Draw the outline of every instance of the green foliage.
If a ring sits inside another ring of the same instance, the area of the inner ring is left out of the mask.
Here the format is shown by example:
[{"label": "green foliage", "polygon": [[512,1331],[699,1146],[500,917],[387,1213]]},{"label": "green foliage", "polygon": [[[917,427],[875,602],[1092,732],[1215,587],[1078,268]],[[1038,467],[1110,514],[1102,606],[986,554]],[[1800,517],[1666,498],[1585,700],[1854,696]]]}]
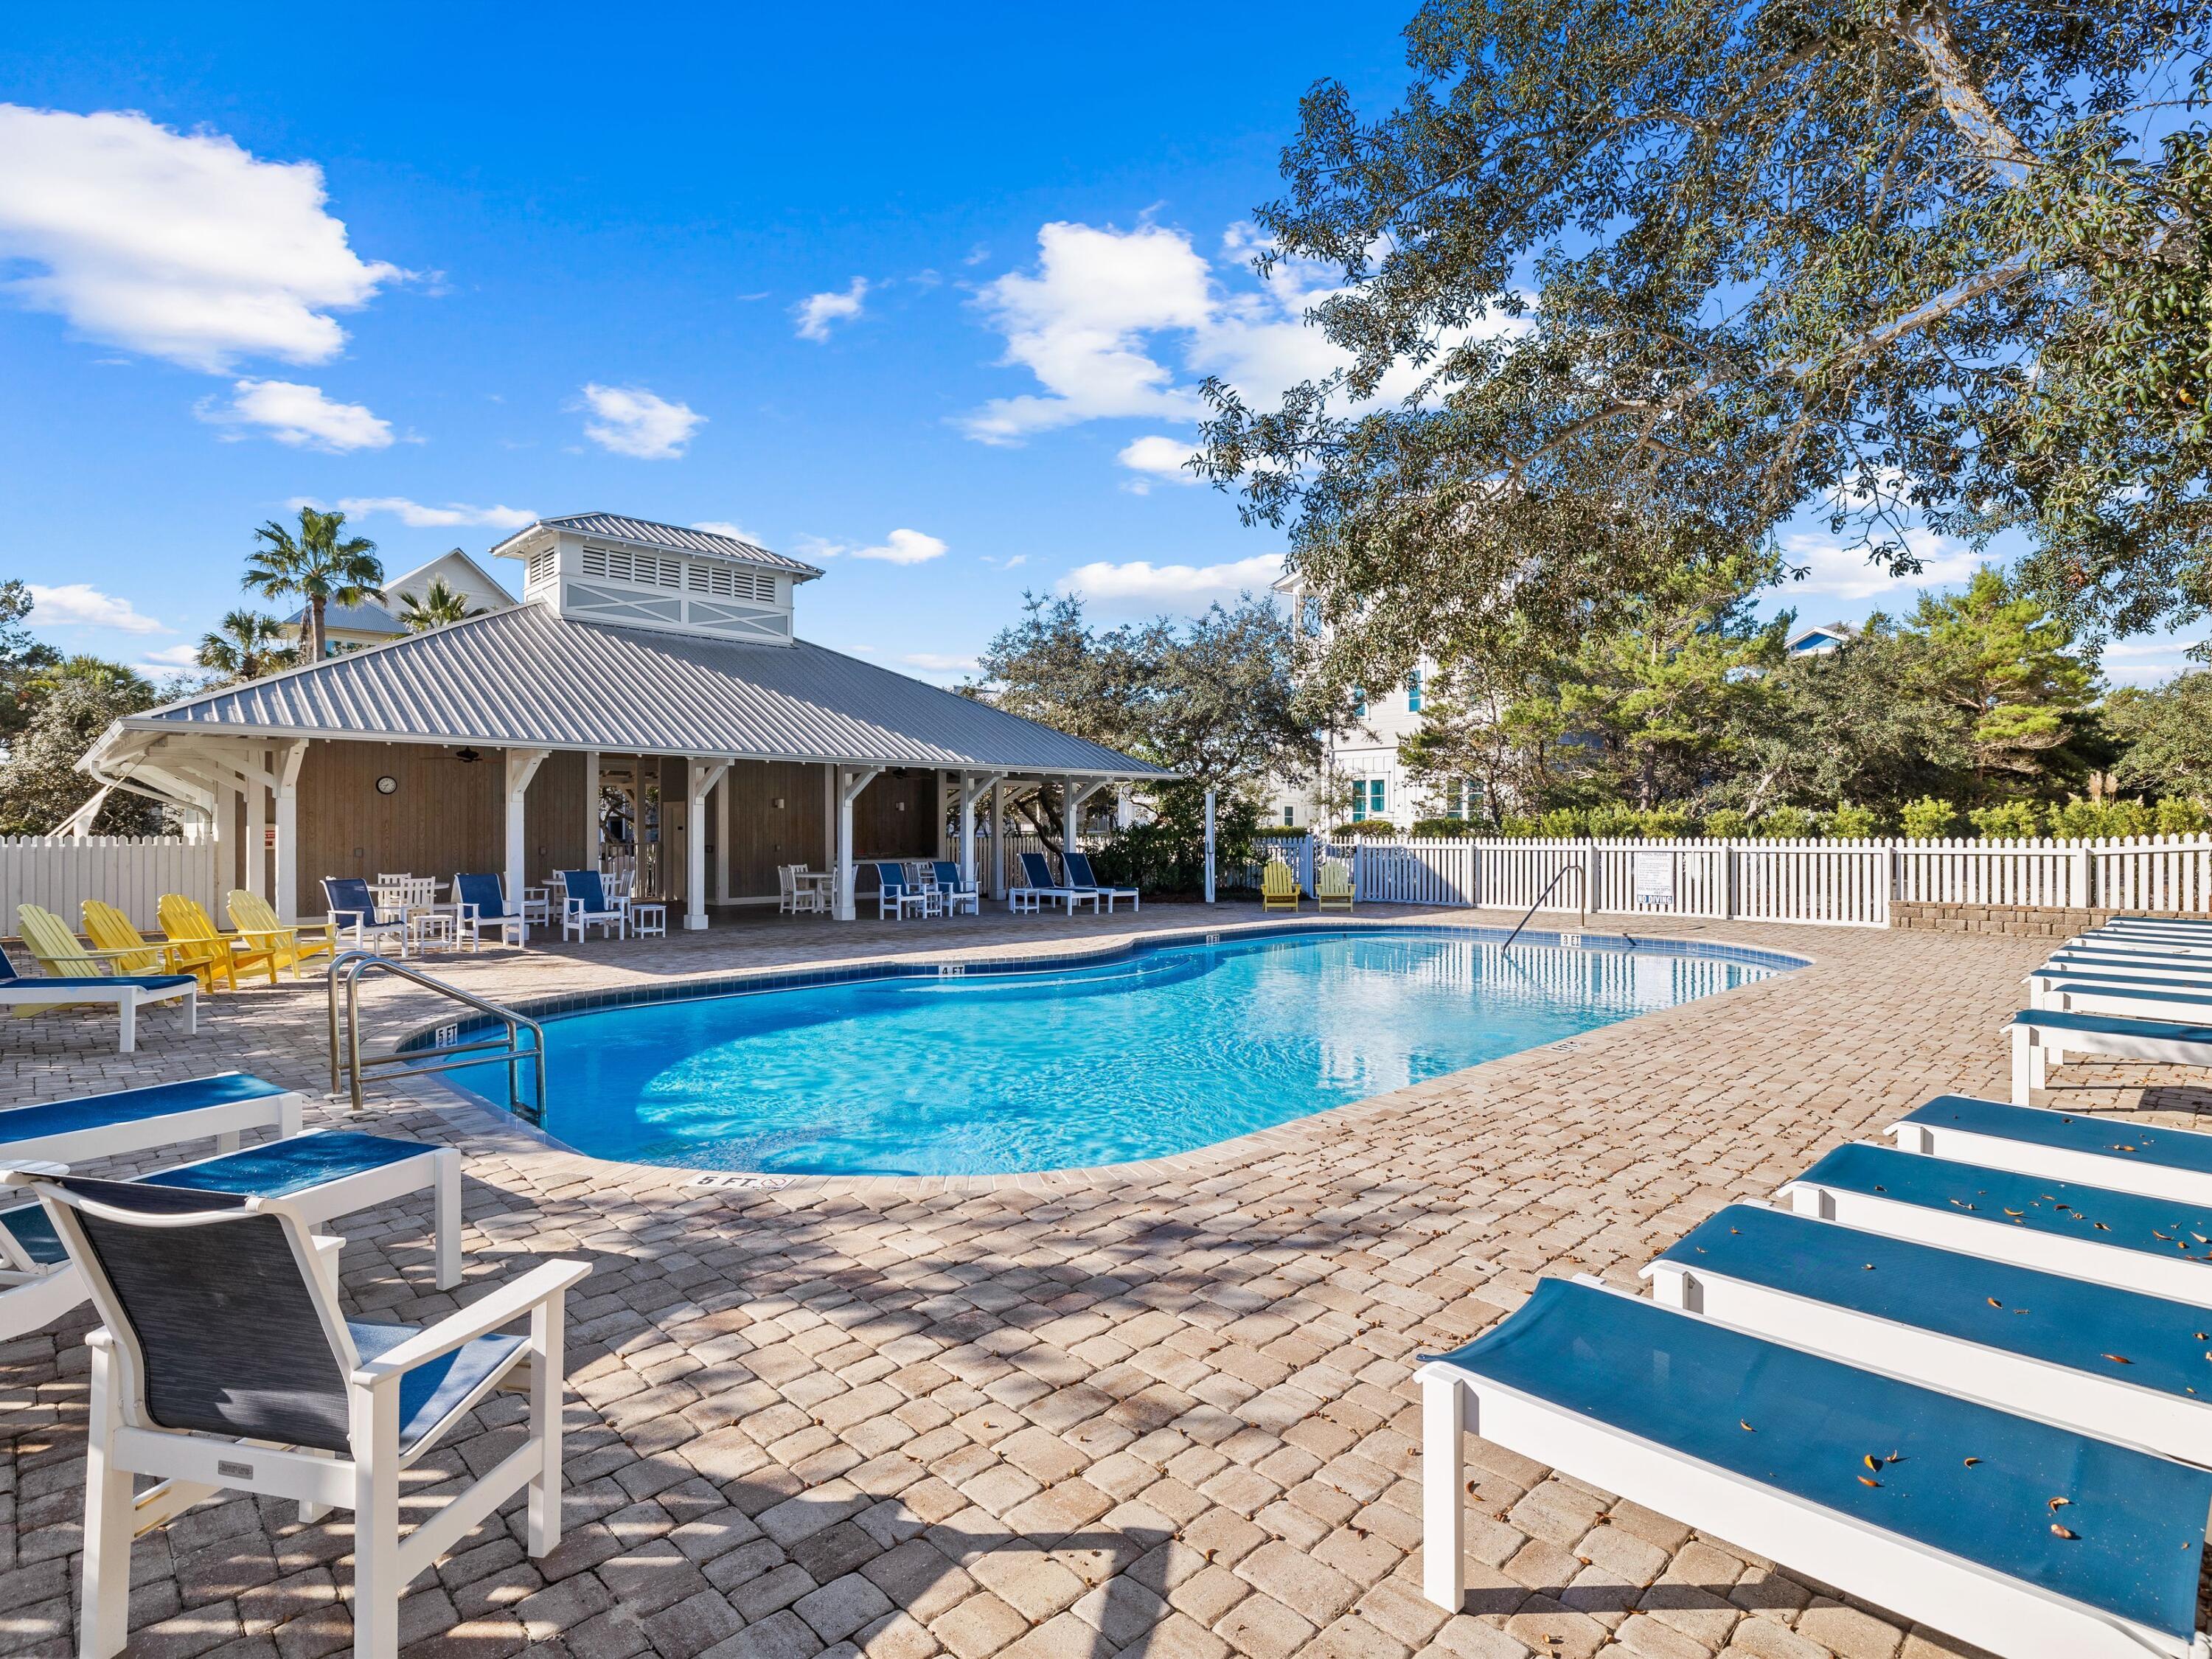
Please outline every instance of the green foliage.
[{"label": "green foliage", "polygon": [[[1206,844],[1203,787],[1179,782],[1161,787],[1154,793],[1155,815],[1151,821],[1122,827],[1091,854],[1094,869],[1103,882],[1138,887],[1148,895],[1192,896],[1203,891]],[[1217,872],[1237,871],[1256,861],[1261,826],[1259,805],[1248,798],[1234,796],[1217,800],[1216,825]]]},{"label": "green foliage", "polygon": [[2151,835],[2157,827],[2157,813],[2142,800],[2112,798],[2093,799],[2073,797],[2050,810],[2047,833],[2062,839],[2107,839]]},{"label": "green foliage", "polygon": [[2178,797],[2166,797],[2157,803],[2154,813],[2154,833],[2163,836],[2200,836],[2212,827],[2212,813],[2198,800]]},{"label": "green foliage", "polygon": [[1911,840],[1931,840],[1947,838],[1954,833],[1959,816],[1958,808],[1951,802],[1929,795],[1904,805],[1900,815],[1903,834]]},{"label": "green foliage", "polygon": [[1858,840],[1874,837],[1879,833],[1880,822],[1878,814],[1869,808],[1845,802],[1840,803],[1823,817],[1820,828],[1821,834],[1830,838],[1842,840]]},{"label": "green foliage", "polygon": [[25,582],[12,579],[0,583],[0,738],[21,731],[32,716],[40,696],[35,681],[61,660],[58,651],[33,637],[25,623],[33,604]]},{"label": "green foliage", "polygon": [[2039,815],[2033,804],[2022,800],[2014,800],[1970,810],[1967,816],[1977,836],[1987,839],[2033,839],[2039,832]]},{"label": "green foliage", "polygon": [[240,608],[225,615],[218,629],[204,635],[196,651],[195,661],[220,678],[218,683],[243,682],[295,666],[300,659],[298,649],[285,638],[282,625],[272,617]]},{"label": "green foliage", "polygon": [[[1398,109],[1363,115],[1340,82],[1312,86],[1283,158],[1284,195],[1258,209],[1268,269],[1295,265],[1319,326],[1348,365],[1261,410],[1217,380],[1201,465],[1259,522],[1290,525],[1292,567],[1324,611],[1338,684],[1392,684],[1416,647],[1452,662],[1496,652],[1518,628],[1553,641],[1604,626],[1679,570],[1759,546],[1805,503],[1824,503],[1837,538],[1909,572],[1928,528],[1981,542],[2011,531],[2030,544],[2030,581],[2051,603],[2135,629],[2212,601],[2203,480],[2212,470],[2212,270],[2202,228],[2212,213],[2212,138],[2185,88],[2212,37],[2212,8],[2106,0],[1905,6],[1737,0],[1595,7],[1579,0],[1427,0],[1406,31],[1414,79]],[[1423,397],[1370,396],[1410,363],[1425,377]]]},{"label": "green foliage", "polygon": [[306,613],[301,647],[305,661],[319,661],[325,653],[325,617],[328,605],[352,605],[379,598],[384,573],[373,541],[360,536],[344,536],[345,513],[300,507],[298,536],[272,520],[253,532],[258,544],[249,556],[243,586],[267,599],[296,597],[303,601]]},{"label": "green foliage", "polygon": [[1703,821],[1702,832],[1706,837],[1717,839],[1740,839],[1749,833],[1749,820],[1745,813],[1735,808],[1723,808],[1708,814]]},{"label": "green foliage", "polygon": [[1395,839],[1398,832],[1395,823],[1389,819],[1369,819],[1341,822],[1332,828],[1328,833],[1334,839]]},{"label": "green foliage", "polygon": [[1952,710],[1968,758],[1973,789],[1983,796],[2013,788],[2033,788],[2072,769],[2056,762],[2097,693],[2096,671],[2079,651],[2073,627],[2054,617],[2040,599],[2019,592],[1999,572],[1984,566],[1961,594],[1923,593],[1907,627],[1925,646],[1908,688],[1929,702]]},{"label": "green foliage", "polygon": [[2123,687],[2106,698],[2101,712],[2106,730],[2122,749],[2115,773],[2121,785],[2195,797],[2212,797],[2212,671],[2198,670],[2182,675],[2154,690]]},{"label": "green foliage", "polygon": [[1790,805],[1772,807],[1759,817],[1755,824],[1756,832],[1760,838],[1776,840],[1802,840],[1812,837],[1818,829],[1818,820],[1814,813],[1805,809]]},{"label": "green foliage", "polygon": [[1676,805],[1647,808],[1637,814],[1638,832],[1647,839],[1674,839],[1692,834],[1698,821],[1686,808]]},{"label": "green foliage", "polygon": [[1546,811],[1538,817],[1538,835],[1545,838],[1563,839],[1580,837],[1589,834],[1589,813],[1586,809],[1565,807]]},{"label": "green foliage", "polygon": [[[100,787],[96,780],[75,769],[76,762],[112,720],[154,705],[155,690],[144,678],[125,667],[86,655],[56,662],[38,675],[33,713],[25,726],[10,742],[5,763],[0,765],[0,835],[46,835],[52,832]],[[118,790],[110,793],[93,826],[96,834],[155,834],[161,820],[159,808],[143,797]]]},{"label": "green foliage", "polygon": [[1414,837],[1464,838],[1489,833],[1484,827],[1463,818],[1437,817],[1422,818],[1413,823],[1407,833]]},{"label": "green foliage", "polygon": [[409,632],[421,633],[483,613],[483,607],[471,605],[465,596],[452,587],[442,576],[436,576],[428,584],[422,595],[405,591],[397,595],[403,606],[402,621]]},{"label": "green foliage", "polygon": [[1641,825],[1638,811],[1621,804],[1607,802],[1591,808],[1585,817],[1585,833],[1595,838],[1613,840],[1632,837],[1640,833]]}]

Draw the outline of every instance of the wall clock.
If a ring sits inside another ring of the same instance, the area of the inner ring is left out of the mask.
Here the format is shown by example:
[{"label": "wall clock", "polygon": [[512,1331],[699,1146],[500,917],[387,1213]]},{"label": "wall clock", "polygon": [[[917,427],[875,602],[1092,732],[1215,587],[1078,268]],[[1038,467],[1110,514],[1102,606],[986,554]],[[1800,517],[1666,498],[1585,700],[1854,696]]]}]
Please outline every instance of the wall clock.
[{"label": "wall clock", "polygon": [[374,787],[380,794],[390,795],[395,793],[398,786],[396,779],[389,775],[380,775],[375,781]]}]

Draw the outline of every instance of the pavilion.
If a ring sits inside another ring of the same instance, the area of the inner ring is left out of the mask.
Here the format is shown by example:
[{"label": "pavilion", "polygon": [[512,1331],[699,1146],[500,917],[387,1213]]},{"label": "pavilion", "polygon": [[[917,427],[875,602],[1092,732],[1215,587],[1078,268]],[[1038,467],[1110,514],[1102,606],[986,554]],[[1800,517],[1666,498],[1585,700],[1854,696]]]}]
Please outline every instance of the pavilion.
[{"label": "pavilion", "polygon": [[[774,899],[778,865],[823,862],[838,872],[839,915],[853,918],[855,859],[950,855],[976,877],[979,808],[1001,845],[1008,785],[1054,788],[1071,837],[1085,800],[1103,790],[1164,779],[1161,769],[963,696],[795,638],[793,596],[819,568],[726,535],[599,513],[538,520],[490,550],[525,566],[520,605],[152,709],[114,722],[80,763],[105,786],[155,796],[212,829],[222,882],[268,896],[286,921],[324,913],[319,877],[503,870],[511,895],[561,869],[596,866],[603,855],[602,792],[617,791],[638,824],[657,818],[659,856],[647,877],[690,929],[707,927],[707,905]],[[982,877],[994,894],[1004,878],[994,854]]]}]

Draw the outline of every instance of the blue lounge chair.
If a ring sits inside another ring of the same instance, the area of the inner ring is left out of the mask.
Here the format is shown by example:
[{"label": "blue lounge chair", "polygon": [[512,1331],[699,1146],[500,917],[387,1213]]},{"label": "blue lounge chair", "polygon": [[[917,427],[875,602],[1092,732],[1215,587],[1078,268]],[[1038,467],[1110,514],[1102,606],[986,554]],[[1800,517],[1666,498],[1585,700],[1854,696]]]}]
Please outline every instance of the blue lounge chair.
[{"label": "blue lounge chair", "polygon": [[2212,1208],[2212,1134],[2157,1126],[2101,1114],[2085,1115],[1957,1096],[1943,1096],[1929,1101],[1888,1127],[1899,1149],[1966,1163]]},{"label": "blue lounge chair", "polygon": [[2212,1207],[1863,1144],[1850,1144],[1831,1152],[1781,1189],[1796,1212],[1929,1244],[2212,1308]]},{"label": "blue lounge chair", "polygon": [[114,1006],[119,1021],[118,1053],[134,1053],[138,1009],[167,1001],[182,1002],[187,1034],[196,1031],[198,981],[192,975],[88,975],[27,978],[20,975],[4,951],[0,951],[0,1006],[12,1007],[18,1017],[81,1006]]},{"label": "blue lounge chair", "polygon": [[2072,1056],[2149,1062],[2185,1066],[2212,1066],[2212,1026],[2045,1009],[2027,1009],[2016,1014],[2012,1024],[2012,1102],[2023,1106],[2037,1105],[2048,1091],[2050,1069]]},{"label": "blue lounge chair", "polygon": [[219,1152],[235,1152],[241,1131],[270,1128],[280,1137],[295,1136],[301,1130],[305,1097],[248,1073],[233,1071],[200,1079],[0,1109],[0,1160],[15,1163],[33,1160],[77,1161],[133,1154],[212,1137]]},{"label": "blue lounge chair", "polygon": [[2014,1659],[2186,1659],[2198,1638],[2197,1596],[2212,1472],[1772,1342],[1594,1285],[1544,1279],[1522,1310],[1471,1344],[1423,1364],[1424,1587],[1431,1601],[1456,1613],[1464,1601],[1465,1432],[1718,1536],[1750,1542],[1779,1565]]},{"label": "blue lounge chair", "polygon": [[396,941],[403,959],[409,954],[410,932],[404,916],[389,916],[380,914],[374,892],[368,883],[360,878],[323,878],[321,881],[331,923],[338,933],[350,935],[353,949],[375,949],[386,941]]},{"label": "blue lounge chair", "polygon": [[473,949],[485,927],[496,928],[503,943],[521,946],[527,945],[527,922],[519,909],[510,909],[506,902],[501,878],[497,874],[455,874],[453,890],[458,907],[459,930],[468,937]]},{"label": "blue lounge chair", "polygon": [[2212,1387],[2207,1387],[2203,1308],[1833,1224],[1752,1204],[1726,1206],[1644,1269],[1657,1302],[1768,1337],[2201,1465],[2212,1467]]},{"label": "blue lounge chair", "polygon": [[873,860],[871,865],[877,873],[878,883],[877,895],[879,919],[893,916],[902,917],[909,912],[917,915],[927,915],[930,908],[930,896],[924,889],[908,884],[902,863],[894,860]]},{"label": "blue lounge chair", "polygon": [[2152,978],[2112,979],[2039,974],[2028,977],[2029,1003],[2033,1008],[2166,1019],[2190,1024],[2212,1024],[2212,979],[2179,981]]},{"label": "blue lounge chair", "polygon": [[[433,1144],[346,1131],[324,1131],[270,1142],[138,1177],[131,1186],[289,1200],[304,1218],[315,1225],[427,1190],[434,1194],[434,1232],[437,1282],[442,1291],[459,1285],[460,1163],[458,1150]],[[0,1342],[36,1331],[77,1304],[88,1293],[45,1209],[34,1200],[0,1212]],[[48,1173],[66,1166],[39,1161],[27,1164],[11,1155],[0,1169]]]},{"label": "blue lounge chair", "polygon": [[978,885],[973,878],[963,878],[957,864],[949,860],[934,860],[932,866],[939,906],[944,914],[955,914],[963,909],[970,914],[980,914],[980,897]]},{"label": "blue lounge chair", "polygon": [[1042,853],[1024,852],[1018,855],[1024,873],[1024,884],[1008,890],[1009,908],[1036,910],[1045,900],[1064,902],[1071,919],[1077,904],[1088,900],[1096,913],[1101,900],[1096,889],[1081,888],[1055,881],[1046,857]]},{"label": "blue lounge chair", "polygon": [[617,939],[626,937],[628,924],[627,902],[608,896],[600,872],[595,870],[556,872],[562,884],[562,939],[572,935],[580,940],[586,938],[589,926],[600,926],[604,936],[611,929]]},{"label": "blue lounge chair", "polygon": [[1111,914],[1116,899],[1126,899],[1132,902],[1133,910],[1140,910],[1141,890],[1133,887],[1115,887],[1098,882],[1086,854],[1072,851],[1063,854],[1063,863],[1070,885],[1078,889],[1089,889],[1103,898],[1107,912]]},{"label": "blue lounge chair", "polygon": [[[352,1510],[352,1622],[356,1659],[390,1659],[398,1652],[400,1593],[517,1492],[528,1489],[527,1549],[541,1557],[560,1540],[564,1296],[589,1270],[582,1261],[548,1261],[425,1328],[349,1322],[322,1265],[320,1245],[296,1201],[20,1174],[10,1180],[35,1194],[94,1302],[101,1326],[92,1334],[80,1659],[114,1659],[126,1646],[133,1539],[225,1490],[291,1499],[311,1521],[331,1505]],[[434,1493],[446,1499],[402,1538],[399,1504],[404,1473],[526,1359],[530,1401],[521,1435],[481,1474],[463,1459],[414,1486],[410,1504]],[[528,1336],[496,1333],[526,1318]]]}]

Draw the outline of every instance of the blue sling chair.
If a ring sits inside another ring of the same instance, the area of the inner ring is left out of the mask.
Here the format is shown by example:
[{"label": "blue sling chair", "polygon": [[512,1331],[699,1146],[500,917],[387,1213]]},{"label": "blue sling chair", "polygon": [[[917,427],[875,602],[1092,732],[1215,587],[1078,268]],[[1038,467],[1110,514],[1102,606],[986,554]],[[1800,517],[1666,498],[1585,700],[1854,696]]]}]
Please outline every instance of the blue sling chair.
[{"label": "blue sling chair", "polygon": [[459,908],[460,928],[469,938],[473,948],[485,928],[497,929],[503,942],[520,947],[527,944],[527,923],[520,911],[507,908],[501,878],[495,874],[455,874],[454,892]]},{"label": "blue sling chair", "polygon": [[397,941],[402,957],[408,954],[410,933],[404,917],[380,915],[369,883],[361,878],[325,878],[321,880],[331,919],[339,933],[350,935],[354,949],[373,949],[386,940]]},{"label": "blue sling chair", "polygon": [[878,897],[879,919],[895,915],[902,917],[909,913],[926,916],[930,908],[930,896],[924,889],[908,884],[902,863],[894,860],[871,861],[878,878]]},{"label": "blue sling chair", "polygon": [[594,869],[556,872],[563,888],[562,921],[563,939],[572,936],[582,941],[592,925],[601,927],[603,936],[611,929],[617,939],[627,937],[628,916],[626,903],[608,898],[600,872]]},{"label": "blue sling chair", "polygon": [[963,909],[970,914],[979,914],[979,892],[977,884],[972,879],[963,879],[957,863],[946,860],[933,860],[932,866],[934,884],[945,914],[955,914]]}]

